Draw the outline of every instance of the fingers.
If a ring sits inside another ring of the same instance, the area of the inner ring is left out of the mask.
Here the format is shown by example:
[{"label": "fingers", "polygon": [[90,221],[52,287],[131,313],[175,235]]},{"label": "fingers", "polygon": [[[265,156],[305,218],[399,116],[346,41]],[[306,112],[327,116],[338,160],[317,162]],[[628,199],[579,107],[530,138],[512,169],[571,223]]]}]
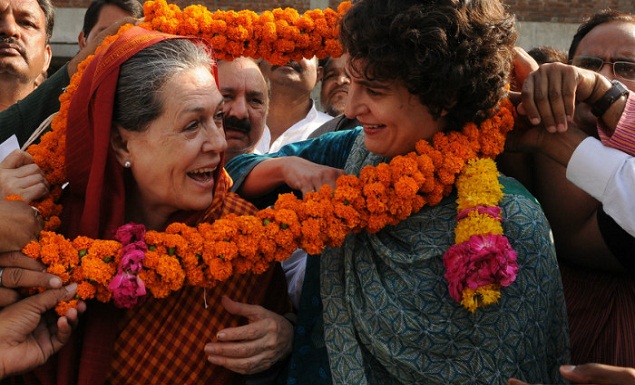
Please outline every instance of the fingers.
[{"label": "fingers", "polygon": [[[72,309],[67,311],[66,315],[59,318],[55,324],[48,325],[49,332],[40,335],[40,346],[47,346],[43,339],[46,339],[50,344],[50,350],[47,355],[53,354],[61,349],[65,343],[69,341],[73,328],[78,322],[76,309]],[[70,300],[75,296],[77,285],[78,284],[74,283],[65,287],[59,289],[49,290],[27,298],[13,306],[28,305],[35,307],[40,315],[53,308],[60,302]],[[33,332],[37,334],[37,330]]]},{"label": "fingers", "polygon": [[0,254],[0,267],[4,268],[0,286],[6,288],[33,287],[42,287],[50,289],[61,288],[62,282],[60,278],[54,275],[44,272],[44,265],[41,263],[17,251],[13,251]]},{"label": "fingers", "polygon": [[240,315],[249,319],[251,323],[243,326],[224,329],[217,333],[218,342],[208,343],[204,349],[209,362],[223,366],[233,371],[244,374],[255,373],[266,369],[290,353],[293,339],[293,326],[283,317],[262,307],[233,301],[224,295],[222,302],[225,309],[233,314]]},{"label": "fingers", "polygon": [[568,122],[573,116],[575,105],[576,92],[578,84],[578,80],[575,67],[570,66],[559,63],[547,63],[529,75],[522,86],[521,104],[518,108],[518,112],[527,116],[532,125],[542,124],[548,132],[562,132],[566,130]]},{"label": "fingers", "polygon": [[511,87],[512,85],[512,90],[520,90],[525,80],[530,73],[538,68],[538,64],[525,50],[520,47],[515,47],[515,54],[513,62],[513,68],[512,72],[513,76]]},{"label": "fingers", "polygon": [[73,283],[73,284],[57,289],[48,290],[43,292],[26,298],[15,304],[14,308],[34,309],[41,314],[55,307],[59,302],[71,300],[75,295],[77,287],[77,283]]},{"label": "fingers", "polygon": [[49,289],[56,289],[62,287],[62,280],[57,276],[44,272],[44,267],[41,263],[30,258],[19,252],[5,252],[0,255],[0,267],[2,271],[0,278],[0,307],[4,307],[17,302],[20,298],[19,293],[14,289],[24,287],[41,287]]},{"label": "fingers", "polygon": [[619,367],[601,364],[591,363],[574,366],[569,365],[561,366],[560,371],[563,376],[567,379],[577,383],[593,383],[602,384],[627,385],[635,384],[635,369],[631,368]]},{"label": "fingers", "polygon": [[32,202],[45,196],[50,191],[50,184],[46,179],[44,175],[37,165],[33,164],[29,164],[11,168],[0,167],[0,189],[5,197],[11,195],[18,195],[28,202]]},{"label": "fingers", "polygon": [[0,168],[10,169],[14,169],[26,165],[34,163],[33,159],[31,155],[24,151],[18,150],[14,150],[8,155],[0,162]]},{"label": "fingers", "polygon": [[76,309],[72,308],[67,311],[65,315],[59,318],[57,322],[57,330],[52,340],[54,340],[53,345],[55,351],[59,351],[63,345],[67,343],[70,339],[72,332],[77,326],[79,323],[79,314],[85,310],[85,303],[81,302],[83,305],[83,310]]},{"label": "fingers", "polygon": [[36,216],[33,208],[24,202],[18,201],[8,201],[0,200],[0,217],[4,219],[0,224],[0,252],[21,250],[27,243],[38,238],[43,225],[42,216]]},{"label": "fingers", "polygon": [[62,280],[56,276],[45,272],[29,270],[21,268],[8,267],[3,269],[2,279],[1,284],[3,288],[20,288],[41,287],[51,289],[61,288],[62,284]]},{"label": "fingers", "polygon": [[226,296],[222,296],[221,303],[226,310],[232,314],[242,316],[250,320],[253,320],[257,319],[259,314],[263,308],[261,306],[238,302],[232,300]]},{"label": "fingers", "polygon": [[18,251],[11,251],[7,252],[0,253],[0,267],[14,267],[26,269],[36,271],[42,271],[46,268],[42,263],[34,259],[29,257]]},{"label": "fingers", "polygon": [[261,372],[271,367],[275,362],[271,358],[267,357],[264,355],[258,355],[246,358],[234,358],[215,355],[208,355],[207,360],[214,365],[222,366],[237,373],[245,375],[248,374],[252,374]]},{"label": "fingers", "polygon": [[13,304],[19,301],[21,298],[20,294],[16,291],[11,289],[4,288],[0,288],[0,308],[3,308]]}]

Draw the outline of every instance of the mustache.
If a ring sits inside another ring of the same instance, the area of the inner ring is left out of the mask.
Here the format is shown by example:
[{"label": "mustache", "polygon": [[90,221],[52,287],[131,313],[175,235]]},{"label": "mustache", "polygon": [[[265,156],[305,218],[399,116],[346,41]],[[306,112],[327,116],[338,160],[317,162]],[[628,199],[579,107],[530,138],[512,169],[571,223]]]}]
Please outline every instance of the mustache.
[{"label": "mustache", "polygon": [[345,84],[343,85],[334,87],[330,94],[333,94],[337,92],[342,91],[348,94],[349,90],[349,86]]},{"label": "mustache", "polygon": [[[295,70],[297,72],[302,73],[303,71],[303,70],[299,62],[295,61],[291,61],[284,66],[288,66]],[[278,65],[275,65],[271,67],[272,72],[273,71],[280,67],[282,67]]]},{"label": "mustache", "polygon": [[6,36],[0,36],[0,44],[6,44],[14,47],[22,54],[24,53],[24,49],[20,42],[16,39],[12,37]]},{"label": "mustache", "polygon": [[250,132],[252,128],[250,121],[247,119],[241,119],[233,116],[229,116],[224,118],[224,126],[226,130],[229,129],[239,131],[246,133]]}]

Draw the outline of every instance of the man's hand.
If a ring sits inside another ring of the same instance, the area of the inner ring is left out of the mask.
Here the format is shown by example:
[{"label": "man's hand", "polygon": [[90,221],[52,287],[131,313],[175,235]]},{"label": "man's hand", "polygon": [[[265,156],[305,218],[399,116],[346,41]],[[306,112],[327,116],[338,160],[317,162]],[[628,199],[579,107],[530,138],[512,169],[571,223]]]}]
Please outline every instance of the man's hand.
[{"label": "man's hand", "polygon": [[38,287],[50,289],[57,289],[62,287],[62,280],[57,276],[44,272],[44,265],[37,261],[17,251],[0,253],[0,268],[3,272],[0,276],[0,308],[10,305],[20,300],[20,294],[16,289],[21,288]]},{"label": "man's hand", "polygon": [[[64,344],[69,340],[73,327],[77,325],[78,319],[78,309],[70,309],[65,316],[56,319],[54,314],[45,314],[48,310],[53,308],[60,301],[73,299],[78,285],[73,284],[63,288],[49,290],[22,300],[0,311],[0,378],[8,375],[17,374],[32,369],[45,363],[49,357],[61,349]],[[80,311],[85,310],[83,303]]]},{"label": "man's hand", "polygon": [[43,221],[36,211],[32,207],[25,203],[20,201],[7,201],[0,199],[0,252],[13,251],[19,251],[28,243],[32,240],[38,239],[43,226]]},{"label": "man's hand", "polygon": [[4,198],[10,195],[17,195],[23,198],[27,202],[31,202],[41,198],[49,193],[50,185],[40,168],[35,164],[31,155],[21,150],[13,150],[0,164],[0,198]]}]

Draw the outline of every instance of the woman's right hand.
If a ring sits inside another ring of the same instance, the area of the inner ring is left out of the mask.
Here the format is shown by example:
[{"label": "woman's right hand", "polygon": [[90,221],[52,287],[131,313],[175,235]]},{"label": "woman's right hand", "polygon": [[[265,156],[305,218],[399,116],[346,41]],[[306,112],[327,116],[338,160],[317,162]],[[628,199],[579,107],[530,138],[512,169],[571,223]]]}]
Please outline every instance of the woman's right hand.
[{"label": "woman's right hand", "polygon": [[287,185],[293,189],[301,191],[304,195],[309,192],[318,191],[324,185],[328,185],[335,189],[335,183],[338,177],[345,174],[344,170],[318,164],[312,162],[298,157],[278,158],[283,161],[284,168],[283,169],[284,180]]}]

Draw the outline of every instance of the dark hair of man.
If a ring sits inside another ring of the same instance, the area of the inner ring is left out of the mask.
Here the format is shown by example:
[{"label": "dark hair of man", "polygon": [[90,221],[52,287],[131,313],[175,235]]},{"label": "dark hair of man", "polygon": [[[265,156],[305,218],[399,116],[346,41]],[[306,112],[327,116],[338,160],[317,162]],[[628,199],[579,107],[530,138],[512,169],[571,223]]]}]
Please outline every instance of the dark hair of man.
[{"label": "dark hair of man", "polygon": [[635,15],[633,14],[606,9],[594,14],[583,22],[578,28],[576,33],[573,38],[568,53],[568,61],[570,62],[573,58],[580,42],[589,32],[599,25],[611,22],[626,22],[635,24]]},{"label": "dark hair of man", "polygon": [[130,14],[135,18],[139,18],[143,16],[143,8],[141,4],[138,0],[93,0],[86,11],[84,18],[84,22],[82,30],[86,39],[90,32],[97,22],[102,8],[107,4],[113,5],[121,9]]},{"label": "dark hair of man", "polygon": [[43,12],[45,16],[46,36],[46,43],[48,44],[52,36],[54,25],[54,7],[51,0],[38,0],[38,3]]},{"label": "dark hair of man", "polygon": [[321,67],[325,68],[330,61],[332,57],[328,56],[322,59],[319,59],[318,64]]},{"label": "dark hair of man", "polygon": [[533,48],[527,52],[538,64],[551,63],[558,62],[567,64],[568,59],[567,58],[567,53],[563,50],[557,49],[553,47],[547,46],[540,46]]},{"label": "dark hair of man", "polygon": [[395,81],[402,84],[426,106],[435,118],[439,118],[444,110],[448,112],[445,118],[448,130],[457,130],[470,121],[480,122],[491,114],[491,110],[506,93],[505,86],[509,81],[514,44],[517,36],[514,17],[508,14],[499,0],[361,0],[356,2],[343,18],[340,35],[345,50],[351,57],[351,70],[367,78],[386,82]]}]

